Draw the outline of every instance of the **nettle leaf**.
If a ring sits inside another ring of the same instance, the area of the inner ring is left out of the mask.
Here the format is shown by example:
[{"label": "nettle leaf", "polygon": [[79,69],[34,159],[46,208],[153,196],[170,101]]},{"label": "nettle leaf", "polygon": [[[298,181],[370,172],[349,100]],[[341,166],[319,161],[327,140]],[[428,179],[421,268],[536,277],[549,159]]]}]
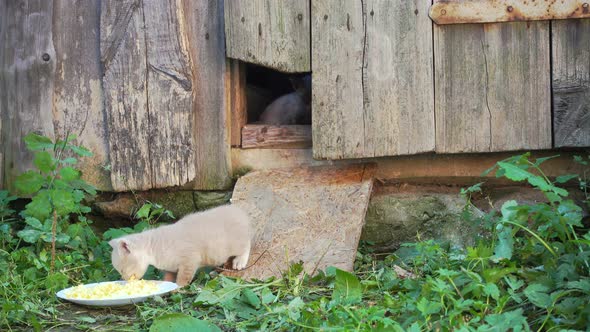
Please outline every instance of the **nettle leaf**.
[{"label": "nettle leaf", "polygon": [[528,324],[526,319],[523,315],[523,310],[519,308],[513,311],[505,312],[501,314],[493,314],[486,316],[485,322],[491,325],[493,331],[512,331],[516,332],[521,331],[529,331]]},{"label": "nettle leaf", "polygon": [[24,212],[25,216],[30,216],[35,218],[39,220],[44,220],[49,217],[52,211],[52,207],[51,205],[49,191],[43,190],[33,197],[31,203],[27,204]]},{"label": "nettle leaf", "polygon": [[35,153],[33,164],[42,172],[45,173],[49,173],[55,169],[55,164],[53,158],[49,152],[45,151]]},{"label": "nettle leaf", "polygon": [[572,281],[567,283],[566,287],[569,289],[578,289],[588,293],[590,293],[590,278],[585,278],[578,281]]},{"label": "nettle leaf", "polygon": [[532,284],[524,289],[524,293],[531,303],[538,307],[543,308],[549,308],[552,304],[551,297],[546,293],[550,290],[548,287],[541,284]]},{"label": "nettle leaf", "polygon": [[531,173],[512,164],[504,162],[498,162],[498,166],[505,171],[504,176],[511,180],[516,181],[521,181],[525,180],[534,175]]},{"label": "nettle leaf", "polygon": [[72,157],[67,157],[69,158],[66,158],[62,160],[61,161],[62,164],[70,164],[72,165],[77,163],[77,159]]},{"label": "nettle leaf", "polygon": [[45,182],[45,178],[37,172],[31,171],[27,171],[18,176],[15,181],[15,186],[18,191],[23,194],[26,195],[32,194],[40,190]]},{"label": "nettle leaf", "polygon": [[500,292],[498,288],[495,284],[491,283],[487,283],[484,287],[483,290],[485,295],[487,296],[491,296],[494,300],[498,300],[500,295]]},{"label": "nettle leaf", "polygon": [[262,303],[266,304],[270,304],[271,303],[277,299],[277,295],[276,297],[269,288],[266,287],[262,289],[261,294],[262,299]]},{"label": "nettle leaf", "polygon": [[504,279],[510,288],[515,291],[519,289],[523,286],[524,286],[524,281],[517,279],[516,278],[511,276],[508,276],[505,278]]},{"label": "nettle leaf", "polygon": [[143,219],[147,218],[149,217],[149,213],[152,207],[152,204],[146,203],[136,212],[136,218]]},{"label": "nettle leaf", "polygon": [[516,208],[517,206],[518,208],[518,203],[514,200],[509,200],[504,203],[501,208],[502,220],[506,221],[515,219],[515,216],[518,212]]},{"label": "nettle leaf", "polygon": [[39,135],[35,133],[30,133],[24,137],[24,140],[26,145],[29,150],[33,151],[37,151],[47,149],[53,149],[54,147],[54,143],[48,138],[44,136]]},{"label": "nettle leaf", "polygon": [[220,328],[209,322],[202,320],[180,313],[173,313],[171,314],[167,314],[155,319],[149,330],[151,332],[180,332],[191,331],[214,332],[221,332]]},{"label": "nettle leaf", "polygon": [[436,313],[440,312],[440,311],[442,307],[441,303],[427,300],[427,299],[423,297],[417,304],[416,306],[419,311],[424,315],[422,316],[429,316]]},{"label": "nettle leaf", "polygon": [[79,179],[81,174],[79,171],[73,168],[68,166],[69,167],[65,167],[60,170],[60,175],[63,180],[67,181],[71,181]]},{"label": "nettle leaf", "polygon": [[334,288],[332,296],[332,299],[340,303],[352,304],[360,302],[362,299],[362,288],[358,278],[354,275],[348,272],[336,268],[336,275]]},{"label": "nettle leaf", "polygon": [[574,174],[569,174],[565,175],[562,175],[557,177],[555,181],[561,184],[566,183],[571,180],[578,177],[578,175]]},{"label": "nettle leaf", "polygon": [[67,287],[69,279],[68,276],[62,273],[54,273],[48,275],[45,281],[45,285],[46,289],[52,292],[62,289],[66,287]]},{"label": "nettle leaf", "polygon": [[75,211],[77,207],[75,199],[72,193],[68,191],[59,189],[51,190],[51,198],[55,208],[57,214],[64,216]]},{"label": "nettle leaf", "polygon": [[42,230],[43,230],[43,226],[41,222],[37,219],[33,217],[26,217],[25,220],[26,223],[35,229]]},{"label": "nettle leaf", "polygon": [[583,217],[582,212],[583,212],[581,207],[577,205],[571,200],[567,200],[562,202],[557,209],[560,214],[567,219],[567,223],[573,226],[583,227],[581,222]]},{"label": "nettle leaf", "polygon": [[257,294],[252,291],[251,289],[247,288],[242,291],[242,294],[245,300],[244,302],[248,303],[249,304],[253,307],[257,309],[260,308],[261,302],[261,301]]},{"label": "nettle leaf", "polygon": [[301,311],[305,305],[304,301],[299,297],[297,297],[290,301],[288,305],[288,314],[291,319],[296,321],[300,318],[301,312],[300,314]]},{"label": "nettle leaf", "polygon": [[31,229],[27,229],[18,232],[17,235],[26,242],[31,243],[36,243],[40,237],[42,233],[42,232],[37,230]]},{"label": "nettle leaf", "polygon": [[70,149],[80,156],[85,157],[89,157],[93,156],[93,153],[84,147],[80,146],[74,146],[72,145],[67,147],[71,148]]},{"label": "nettle leaf", "polygon": [[508,260],[512,258],[514,244],[514,240],[512,232],[512,227],[507,226],[503,226],[500,231],[497,232],[498,241],[495,247],[494,251],[495,253],[493,257],[494,258],[499,260],[504,259],[508,259]]},{"label": "nettle leaf", "polygon": [[542,191],[552,191],[553,187],[554,186],[550,185],[543,177],[532,175],[527,179],[532,186],[536,187]]}]

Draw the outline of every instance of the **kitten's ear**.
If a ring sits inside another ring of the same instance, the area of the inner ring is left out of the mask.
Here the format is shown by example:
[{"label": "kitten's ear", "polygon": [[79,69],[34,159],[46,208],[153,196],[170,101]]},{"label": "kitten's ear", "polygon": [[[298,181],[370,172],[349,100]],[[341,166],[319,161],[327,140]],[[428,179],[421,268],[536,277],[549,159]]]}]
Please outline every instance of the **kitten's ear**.
[{"label": "kitten's ear", "polygon": [[118,238],[120,239],[114,239],[109,242],[109,243],[113,249],[119,249],[121,253],[128,254],[130,253],[130,244],[128,239]]}]

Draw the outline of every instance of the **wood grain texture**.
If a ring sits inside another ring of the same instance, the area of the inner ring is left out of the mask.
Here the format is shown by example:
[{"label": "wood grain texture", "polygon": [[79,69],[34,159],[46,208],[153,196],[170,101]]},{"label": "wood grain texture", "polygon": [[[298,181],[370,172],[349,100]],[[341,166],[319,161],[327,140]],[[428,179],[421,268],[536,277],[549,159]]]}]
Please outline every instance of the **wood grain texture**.
[{"label": "wood grain texture", "polygon": [[284,72],[310,72],[310,9],[308,0],[232,0],[225,2],[225,11],[227,56],[233,58],[261,65]]},{"label": "wood grain texture", "polygon": [[528,149],[542,149],[551,147],[549,22],[515,22],[513,23],[434,26],[435,59],[436,153],[509,151]]},{"label": "wood grain texture", "polygon": [[241,207],[251,216],[254,233],[254,242],[250,257],[249,266],[266,250],[266,252],[257,263],[249,269],[232,274],[247,278],[266,278],[272,276],[278,276],[289,267],[291,263],[302,261],[306,273],[312,273],[332,265],[344,270],[352,271],[357,247],[372,189],[374,168],[370,163],[345,166],[302,167],[296,168],[253,172],[241,177],[237,182],[232,199],[232,203]]},{"label": "wood grain texture", "polygon": [[239,147],[242,143],[242,128],[248,123],[247,97],[246,76],[246,65],[238,60],[230,60],[230,78],[228,84],[229,94],[229,99],[228,104],[230,108],[231,116],[231,147]]},{"label": "wood grain texture", "polygon": [[427,14],[429,3],[422,1],[393,2],[381,0],[340,2],[324,0],[312,0],[312,18],[313,96],[313,137],[315,158],[338,159],[414,154],[434,150],[434,92],[432,66],[432,24]]},{"label": "wood grain texture", "polygon": [[187,1],[183,3],[184,22],[186,22],[189,50],[192,62],[193,88],[193,139],[196,168],[196,173],[192,185],[194,189],[207,190],[225,189],[231,184],[231,175],[230,108],[227,104],[228,100],[226,82],[228,82],[230,73],[228,63],[225,57],[225,52],[223,10],[223,1]]},{"label": "wood grain texture", "polygon": [[590,147],[590,19],[584,20],[573,20],[552,22],[553,82],[553,113],[554,147]]},{"label": "wood grain texture", "polygon": [[81,159],[79,164],[85,180],[93,184],[102,190],[112,190],[110,175],[102,166],[109,164],[107,129],[103,103],[102,76],[100,65],[100,0],[81,1],[74,4],[68,0],[55,0],[53,11],[53,41],[55,46],[56,60],[56,66],[53,96],[53,122],[55,129],[55,134],[59,137],[64,137],[70,134],[76,134],[78,138],[77,142],[85,146],[93,152],[94,157]]},{"label": "wood grain texture", "polygon": [[[188,42],[191,37],[186,32],[186,22],[182,14],[182,1],[142,0],[145,25],[145,32],[147,67],[147,106],[149,133],[147,142],[139,142],[148,145],[151,168],[151,188],[160,188],[186,184],[195,177],[195,154],[193,140],[193,84],[204,81],[194,81],[189,57]],[[215,77],[208,77],[209,81]]]},{"label": "wood grain texture", "polygon": [[[52,104],[55,69],[56,69],[55,52],[52,35],[53,2],[41,0],[21,0],[19,1],[2,1],[0,13],[0,119],[2,123],[1,142],[4,181],[10,182],[19,174],[32,166],[32,154],[27,151],[23,139],[29,132],[35,132],[54,138],[52,111]],[[9,182],[1,185],[8,189],[13,189]]]},{"label": "wood grain texture", "polygon": [[109,132],[108,140],[110,152],[111,170],[111,179],[114,191],[137,190],[144,190],[152,187],[152,173],[149,142],[150,138],[150,132],[147,93],[147,67],[144,14],[141,0],[104,0],[101,6],[101,59],[104,73],[103,82],[105,98],[105,109],[107,117]]},{"label": "wood grain texture", "polygon": [[303,125],[274,126],[268,125],[246,125],[242,130],[242,148],[246,149],[251,148],[308,148],[312,146],[312,137],[311,126]]}]

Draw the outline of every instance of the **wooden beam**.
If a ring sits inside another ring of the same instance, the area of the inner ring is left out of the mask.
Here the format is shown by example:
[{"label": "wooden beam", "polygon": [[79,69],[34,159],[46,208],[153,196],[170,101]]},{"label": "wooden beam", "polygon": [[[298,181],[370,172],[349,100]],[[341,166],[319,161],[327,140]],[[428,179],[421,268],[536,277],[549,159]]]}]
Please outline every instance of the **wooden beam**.
[{"label": "wooden beam", "polygon": [[590,3],[586,0],[548,1],[494,0],[474,0],[468,1],[456,0],[436,1],[430,8],[430,17],[437,24],[491,23],[515,21],[527,21],[550,20],[568,19],[577,18],[590,18]]},{"label": "wooden beam", "polygon": [[264,125],[246,125],[242,130],[242,148],[246,149],[253,148],[307,148],[312,146],[312,141],[311,126],[301,125],[278,126]]},{"label": "wooden beam", "polygon": [[230,72],[229,79],[227,83],[228,88],[227,97],[229,99],[227,103],[230,108],[231,116],[230,120],[231,124],[230,132],[231,136],[231,147],[237,147],[241,146],[241,132],[243,127],[247,124],[248,118],[246,87],[246,65],[238,60],[229,60],[229,64],[228,68]]},{"label": "wooden beam", "polygon": [[552,22],[553,80],[553,111],[554,147],[590,147],[590,20],[569,20]]}]

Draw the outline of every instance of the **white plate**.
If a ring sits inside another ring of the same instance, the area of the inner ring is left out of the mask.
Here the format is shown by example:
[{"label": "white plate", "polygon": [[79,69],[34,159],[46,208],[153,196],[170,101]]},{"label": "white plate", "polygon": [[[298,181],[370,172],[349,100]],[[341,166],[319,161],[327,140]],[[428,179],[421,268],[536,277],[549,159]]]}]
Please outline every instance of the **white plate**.
[{"label": "white plate", "polygon": [[[178,284],[166,281],[152,281],[158,283],[158,291],[148,295],[132,296],[124,296],[115,298],[103,299],[88,299],[70,298],[65,295],[67,291],[74,287],[67,288],[60,291],[56,294],[58,298],[82,305],[103,307],[110,306],[121,306],[143,302],[150,297],[166,294],[178,288]],[[108,282],[86,284],[85,287],[93,287],[100,284],[115,283],[123,284],[127,282],[123,281],[110,281]]]}]

